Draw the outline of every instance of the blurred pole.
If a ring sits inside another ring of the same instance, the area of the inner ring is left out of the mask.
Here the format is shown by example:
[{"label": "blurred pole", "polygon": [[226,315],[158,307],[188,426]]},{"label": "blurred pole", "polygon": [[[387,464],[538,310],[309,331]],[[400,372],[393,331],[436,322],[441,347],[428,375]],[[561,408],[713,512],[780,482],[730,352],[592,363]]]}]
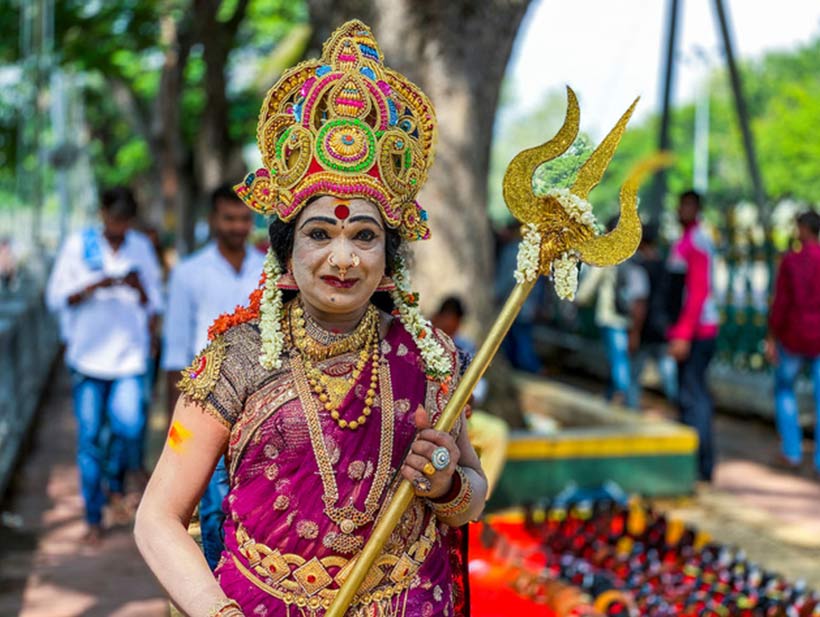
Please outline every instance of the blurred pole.
[{"label": "blurred pole", "polygon": [[49,119],[50,78],[54,67],[53,57],[54,43],[54,0],[39,0],[40,8],[40,38],[38,52],[37,111],[37,154],[38,166],[36,182],[36,204],[34,224],[35,246],[42,244],[43,236],[43,213],[45,202],[47,170],[49,166],[49,160],[48,143],[45,137],[48,129]]},{"label": "blurred pole", "polygon": [[47,105],[45,87],[45,74],[46,62],[44,57],[47,19],[46,10],[47,0],[37,0],[33,26],[34,34],[33,49],[34,77],[33,82],[35,86],[32,136],[36,157],[36,167],[31,171],[32,223],[32,243],[35,250],[42,242],[42,214],[44,197],[43,184],[43,177],[46,168],[45,151],[43,141],[45,126],[43,115]]},{"label": "blurred pole", "polygon": [[751,132],[746,104],[742,88],[741,77],[736,64],[728,21],[728,16],[722,0],[715,0],[714,5],[720,28],[720,32],[731,82],[738,121],[740,125],[747,164],[754,189],[754,200],[757,206],[758,216],[763,228],[764,239],[763,244],[763,255],[768,273],[768,287],[770,294],[773,290],[775,280],[774,271],[774,249],[771,219],[771,211],[766,199],[765,191],[759,170],[753,136]]},{"label": "blurred pole", "polygon": [[36,11],[36,4],[21,1],[19,17],[19,38],[21,65],[22,101],[18,109],[18,120],[17,129],[18,135],[16,169],[16,191],[20,205],[15,222],[15,227],[23,235],[27,236],[26,240],[33,240],[31,229],[26,233],[22,233],[24,229],[17,224],[25,219],[27,224],[31,226],[31,217],[24,211],[32,207],[31,200],[31,172],[29,164],[29,158],[33,149],[31,144],[32,114],[35,108],[35,93],[30,85],[34,76],[33,57],[33,39],[32,16]]},{"label": "blurred pole", "polygon": [[707,69],[706,77],[700,85],[695,113],[694,148],[694,162],[693,185],[696,190],[704,195],[708,192],[709,145],[710,103],[709,61],[705,50],[698,47],[695,51],[696,55]]},{"label": "blurred pole", "polygon": [[[659,132],[658,149],[662,151],[670,151],[669,125],[670,119],[671,94],[674,77],[678,15],[681,2],[677,0],[669,0],[666,46],[666,55],[662,95],[662,107],[661,122]],[[649,192],[650,223],[659,224],[667,188],[666,172],[663,168],[655,176]]]},{"label": "blurred pole", "polygon": [[17,176],[17,191],[22,203],[31,208],[31,225],[29,239],[36,248],[41,242],[42,211],[44,204],[44,183],[48,165],[47,151],[44,136],[47,126],[48,102],[48,80],[52,65],[54,33],[54,0],[36,0],[20,3],[20,53],[22,60],[24,83],[34,85],[26,88],[18,128],[19,142]]},{"label": "blurred pole", "polygon": [[728,22],[728,17],[724,7],[723,0],[715,0],[714,4],[727,64],[729,70],[735,105],[736,112],[742,135],[747,164],[753,185],[754,197],[767,238],[770,236],[770,213],[767,203],[764,188],[757,161],[754,140],[750,128],[747,109],[742,87],[741,78],[736,64]]},{"label": "blurred pole", "polygon": [[53,151],[52,164],[55,170],[59,205],[58,242],[67,236],[69,225],[69,219],[71,212],[71,195],[69,189],[69,167],[75,159],[73,144],[69,142],[67,129],[68,115],[67,110],[69,89],[66,77],[62,71],[56,69],[51,77],[51,119],[55,147]]}]

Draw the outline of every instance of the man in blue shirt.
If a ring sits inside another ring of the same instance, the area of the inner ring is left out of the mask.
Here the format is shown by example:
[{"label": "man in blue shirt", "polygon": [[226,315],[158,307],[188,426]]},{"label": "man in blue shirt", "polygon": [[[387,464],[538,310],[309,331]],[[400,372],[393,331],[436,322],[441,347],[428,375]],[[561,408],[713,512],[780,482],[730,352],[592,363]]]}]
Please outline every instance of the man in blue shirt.
[{"label": "man in blue shirt", "polygon": [[[190,365],[195,355],[206,346],[208,328],[219,315],[233,310],[237,305],[246,303],[249,295],[257,286],[263,269],[264,255],[246,243],[253,228],[253,214],[227,185],[214,190],[211,199],[211,212],[209,220],[213,240],[205,246],[180,262],[171,273],[168,291],[169,296],[164,328],[162,367],[167,373],[170,417],[179,394],[176,385],[180,371]],[[224,517],[221,505],[228,491],[228,478],[223,459],[220,460],[200,504],[200,522],[205,556],[212,569],[217,565],[223,547],[222,524]]]}]

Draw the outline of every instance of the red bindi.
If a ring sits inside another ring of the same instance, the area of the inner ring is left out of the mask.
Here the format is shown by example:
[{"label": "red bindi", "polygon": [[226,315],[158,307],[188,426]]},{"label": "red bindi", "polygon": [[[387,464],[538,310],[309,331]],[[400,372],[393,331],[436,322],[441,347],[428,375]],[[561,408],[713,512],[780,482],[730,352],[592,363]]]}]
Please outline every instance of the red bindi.
[{"label": "red bindi", "polygon": [[345,204],[340,204],[336,206],[334,211],[335,215],[338,219],[343,220],[347,219],[350,213],[349,207]]}]

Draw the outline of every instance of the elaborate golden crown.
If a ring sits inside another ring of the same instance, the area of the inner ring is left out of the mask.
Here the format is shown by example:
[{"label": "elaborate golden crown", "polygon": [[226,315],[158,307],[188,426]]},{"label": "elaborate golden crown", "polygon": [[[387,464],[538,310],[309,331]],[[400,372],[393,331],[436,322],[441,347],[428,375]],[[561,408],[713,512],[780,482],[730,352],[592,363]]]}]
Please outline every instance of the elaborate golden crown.
[{"label": "elaborate golden crown", "polygon": [[250,208],[265,215],[274,214],[284,221],[291,221],[312,196],[330,195],[345,199],[362,198],[377,204],[387,225],[409,240],[428,238],[427,214],[415,200],[434,158],[436,123],[433,105],[418,87],[383,64],[383,56],[368,26],[354,19],[339,27],[325,43],[321,59],[306,61],[287,71],[268,92],[260,112],[257,139],[265,167],[249,174],[234,190]]}]

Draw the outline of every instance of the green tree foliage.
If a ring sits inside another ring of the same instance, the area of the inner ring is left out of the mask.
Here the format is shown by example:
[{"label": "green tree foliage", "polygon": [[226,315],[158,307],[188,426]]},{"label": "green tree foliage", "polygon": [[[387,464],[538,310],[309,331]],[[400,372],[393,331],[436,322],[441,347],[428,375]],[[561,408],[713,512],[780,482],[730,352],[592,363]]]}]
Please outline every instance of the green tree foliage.
[{"label": "green tree foliage", "polygon": [[0,30],[3,34],[0,38],[0,194],[12,192],[14,183],[14,175],[17,162],[17,110],[20,106],[24,87],[20,80],[21,68],[19,61],[19,38],[10,34],[18,31],[18,11],[5,6],[0,1]]},{"label": "green tree foliage", "polygon": [[[225,131],[237,149],[254,136],[261,93],[276,79],[283,68],[298,60],[304,50],[306,38],[302,28],[301,40],[293,37],[294,28],[307,21],[307,9],[302,1],[281,0],[121,0],[114,2],[79,0],[61,0],[55,3],[54,64],[67,72],[84,75],[84,110],[90,134],[89,148],[97,182],[101,185],[124,183],[149,186],[157,180],[149,172],[156,163],[157,115],[164,113],[157,100],[163,68],[170,47],[178,49],[183,78],[179,100],[183,168],[189,173],[181,180],[197,194],[199,179],[195,176],[196,143],[208,102],[205,50],[215,42],[203,34],[203,13],[217,28],[230,26],[236,20],[236,31],[224,66],[228,115]],[[4,175],[13,174],[16,126],[19,121],[12,90],[0,91],[0,160]],[[18,37],[3,37],[0,43],[0,69],[20,72]],[[3,32],[16,32],[19,21],[20,1],[0,0],[0,26]],[[168,28],[173,26],[177,32],[169,44]],[[278,45],[284,41],[288,45],[284,54]],[[0,72],[0,84],[4,76],[13,74]]]},{"label": "green tree foliage", "polygon": [[776,198],[789,196],[801,201],[820,205],[820,101],[820,36],[815,41],[793,53],[770,54],[752,68],[759,78],[753,82],[752,99],[755,104],[758,119],[754,126],[759,142],[761,168],[769,196]]}]

